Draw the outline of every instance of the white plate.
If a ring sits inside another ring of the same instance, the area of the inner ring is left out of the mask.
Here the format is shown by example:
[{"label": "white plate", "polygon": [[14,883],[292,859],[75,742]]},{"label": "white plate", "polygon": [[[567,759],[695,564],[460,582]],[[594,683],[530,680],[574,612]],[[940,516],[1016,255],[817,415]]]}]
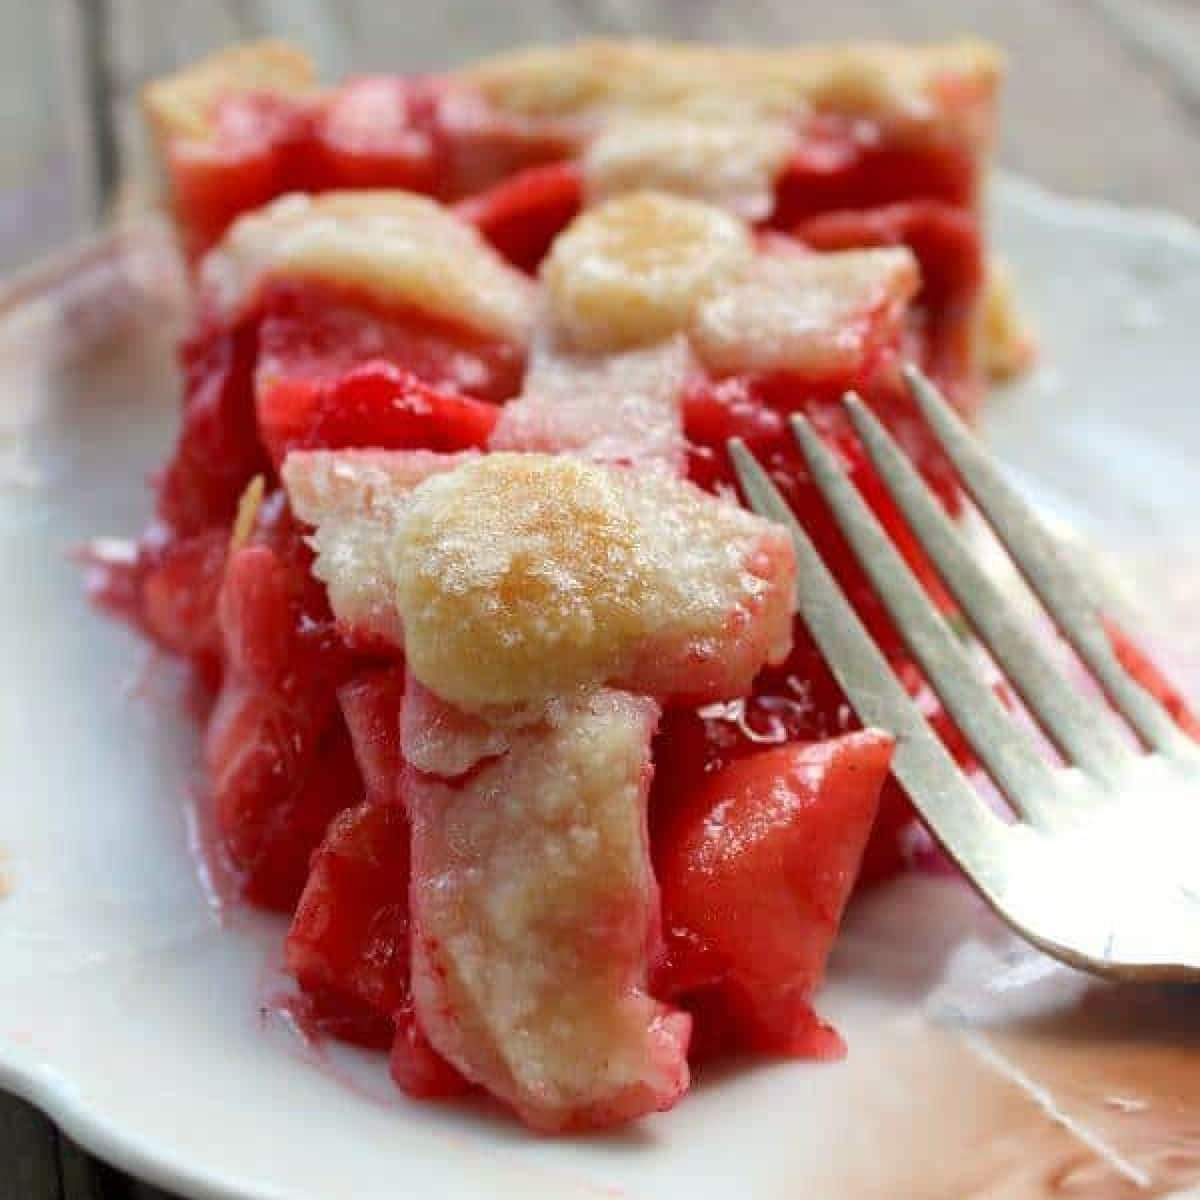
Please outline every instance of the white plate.
[{"label": "white plate", "polygon": [[[245,913],[222,928],[197,879],[189,849],[188,800],[195,783],[195,740],[170,666],[148,669],[138,640],[88,610],[68,551],[94,533],[136,531],[149,503],[142,479],[163,457],[174,408],[170,352],[179,282],[162,255],[162,232],[151,229],[10,296],[0,329],[0,562],[0,654],[7,680],[0,698],[0,859],[0,1082],[33,1099],[93,1151],[188,1195],[312,1200],[331,1197],[760,1197],[1158,1195],[1200,1178],[1200,1131],[1186,1110],[1200,1105],[1200,1019],[1172,993],[1099,989],[1012,948],[956,884],[912,879],[855,909],[821,1006],[849,1038],[847,1063],[734,1066],[703,1078],[681,1107],[619,1135],[546,1142],[479,1108],[415,1106],[390,1090],[381,1059],[337,1049],[319,1062],[262,1005],[275,987],[280,924]],[[1188,670],[1198,641],[1195,466],[1200,459],[1196,314],[1200,312],[1200,234],[1178,221],[1054,200],[1026,185],[1006,180],[997,194],[998,233],[1044,341],[1044,367],[1019,390],[997,397],[987,420],[993,445],[1044,503],[1149,578],[1170,652]]]}]

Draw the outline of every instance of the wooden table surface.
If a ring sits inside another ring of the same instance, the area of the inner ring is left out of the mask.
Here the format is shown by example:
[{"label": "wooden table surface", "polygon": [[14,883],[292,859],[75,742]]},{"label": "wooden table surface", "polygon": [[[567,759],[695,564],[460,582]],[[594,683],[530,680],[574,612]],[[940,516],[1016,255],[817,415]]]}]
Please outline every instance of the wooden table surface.
[{"label": "wooden table surface", "polygon": [[[422,70],[453,64],[506,46],[597,33],[616,35],[639,33],[695,39],[785,42],[851,37],[934,38],[973,30],[1002,44],[1011,56],[1000,162],[1061,191],[1171,209],[1200,220],[1200,0],[756,0],[315,0],[0,0],[0,110],[7,114],[0,149],[0,272],[14,270],[97,227],[118,200],[121,180],[138,176],[147,167],[146,147],[136,111],[136,94],[144,82],[227,42],[276,32],[305,42],[330,77],[355,69]],[[0,1200],[149,1200],[163,1195],[96,1162],[73,1145],[34,1109],[0,1094]]]}]

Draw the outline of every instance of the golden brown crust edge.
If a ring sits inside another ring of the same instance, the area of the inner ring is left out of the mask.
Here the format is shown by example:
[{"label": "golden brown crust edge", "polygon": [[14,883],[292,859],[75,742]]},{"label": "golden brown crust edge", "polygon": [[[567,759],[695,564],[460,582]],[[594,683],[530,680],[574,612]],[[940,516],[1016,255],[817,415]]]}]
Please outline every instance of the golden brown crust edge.
[{"label": "golden brown crust edge", "polygon": [[961,125],[974,143],[986,142],[989,113],[1003,75],[1003,55],[995,48],[980,40],[966,39],[938,44],[856,43],[775,50],[633,40],[593,40],[560,47],[536,47],[491,57],[458,72],[457,77],[478,89],[497,107],[528,115],[579,116],[613,107],[655,109],[702,108],[715,97],[752,106],[757,111],[787,115],[805,107],[899,119],[910,118]]},{"label": "golden brown crust edge", "polygon": [[[609,107],[659,109],[702,107],[709,97],[739,99],[761,112],[786,114],[804,106],[888,116],[953,117],[955,95],[947,93],[947,83],[958,82],[978,105],[990,105],[1003,76],[1003,57],[997,49],[975,38],[928,45],[854,43],[777,50],[635,40],[588,40],[557,47],[534,47],[493,56],[453,73],[453,77],[480,90],[497,108],[528,115],[573,117]],[[202,137],[208,132],[208,107],[222,93],[261,89],[303,94],[316,88],[315,66],[304,51],[285,41],[265,40],[227,48],[182,71],[149,84],[142,95],[146,113],[159,135]]]},{"label": "golden brown crust edge", "polygon": [[984,371],[990,380],[1003,382],[1019,377],[1035,363],[1037,356],[1037,340],[1020,304],[1010,271],[1003,259],[991,254],[988,259],[987,278],[982,306],[981,335]]},{"label": "golden brown crust edge", "polygon": [[205,138],[211,131],[210,114],[213,102],[222,95],[259,90],[285,94],[304,94],[315,89],[317,82],[315,64],[303,50],[283,40],[270,39],[231,46],[199,61],[179,72],[153,81],[142,90],[142,103],[149,125],[161,145],[174,138]]}]

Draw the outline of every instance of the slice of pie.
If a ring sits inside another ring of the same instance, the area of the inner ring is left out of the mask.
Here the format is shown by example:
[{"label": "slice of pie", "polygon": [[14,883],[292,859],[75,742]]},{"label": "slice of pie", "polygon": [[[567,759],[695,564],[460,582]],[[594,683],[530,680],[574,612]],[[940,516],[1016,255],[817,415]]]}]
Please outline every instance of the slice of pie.
[{"label": "slice of pie", "polygon": [[434,79],[369,78],[320,89],[303,55],[273,43],[230,52],[148,89],[182,235],[194,258],[195,318],[181,349],[185,399],[178,442],[158,481],[156,519],[133,548],[93,559],[96,598],[192,666],[214,699],[205,734],[208,799],[220,846],[249,902],[293,915],[286,956],[312,1030],[390,1050],[392,1077],[415,1097],[486,1090],[540,1131],[614,1124],[672,1105],[687,1088],[690,1062],[730,1050],[829,1058],[842,1044],[811,1008],[859,864],[874,877],[898,870],[912,814],[887,775],[891,740],[857,728],[834,680],[791,610],[795,564],[785,532],[740,507],[725,444],[740,436],[767,466],[897,670],[921,688],[895,634],[827,516],[786,430],[789,413],[805,412],[839,453],[904,553],[927,571],[851,435],[839,399],[852,388],[882,417],[953,511],[959,492],[901,385],[901,362],[921,361],[969,408],[981,388],[985,275],[978,209],[998,67],[984,46],[748,52],[628,43],[528,52]]}]

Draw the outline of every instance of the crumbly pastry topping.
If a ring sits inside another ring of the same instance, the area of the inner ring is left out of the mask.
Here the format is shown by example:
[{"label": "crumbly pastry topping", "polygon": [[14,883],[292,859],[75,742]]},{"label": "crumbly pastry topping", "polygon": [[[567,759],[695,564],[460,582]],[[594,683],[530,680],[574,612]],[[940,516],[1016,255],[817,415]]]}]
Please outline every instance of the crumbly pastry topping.
[{"label": "crumbly pastry topping", "polygon": [[[774,526],[670,476],[683,468],[681,400],[694,353],[709,369],[833,372],[857,365],[881,327],[891,334],[918,281],[915,261],[905,248],[823,254],[759,254],[743,224],[711,205],[658,193],[636,193],[603,203],[577,219],[556,242],[545,269],[545,323],[522,394],[502,413],[491,443],[495,454],[476,460],[434,455],[321,452],[289,456],[283,475],[297,516],[315,526],[316,573],[327,583],[335,613],[349,627],[401,644],[419,682],[463,710],[488,713],[611,682],[661,695],[728,696],[748,685],[758,667],[786,651],[790,630],[787,596],[790,550]],[[662,468],[658,473],[600,469],[599,464]],[[662,338],[629,348],[648,328]]]},{"label": "crumbly pastry topping", "polygon": [[546,346],[534,347],[521,395],[504,406],[490,442],[492,449],[570,453],[597,462],[660,468],[676,474],[683,471],[685,449],[680,401],[693,363],[686,339],[679,335],[653,346],[607,355],[572,354]]},{"label": "crumbly pastry topping", "polygon": [[658,341],[684,328],[695,304],[741,270],[753,255],[753,241],[745,224],[715,207],[661,192],[639,192],[613,199],[583,213],[557,238],[542,268],[551,326],[567,345],[587,351],[611,351]]},{"label": "crumbly pastry topping", "polygon": [[475,456],[471,453],[441,454],[430,451],[391,452],[371,450],[346,450],[335,453],[327,451],[293,452],[286,459],[281,473],[291,509],[300,520],[318,527],[316,539],[324,557],[330,602],[339,619],[356,630],[398,645],[402,644],[403,633],[391,595],[389,557],[392,534],[400,507],[410,491],[431,474],[451,470]]},{"label": "crumbly pastry topping", "polygon": [[906,247],[827,253],[781,253],[759,255],[739,276],[705,298],[696,308],[690,332],[699,359],[715,371],[795,370],[818,375],[850,369],[862,360],[868,338],[880,329],[894,334],[908,301],[916,292],[921,278],[916,260]]},{"label": "crumbly pastry topping", "polygon": [[547,711],[532,713],[523,709],[505,713],[489,713],[487,718],[458,709],[432,692],[410,672],[406,676],[400,730],[400,747],[403,761],[424,774],[452,779],[461,776],[485,759],[493,758],[508,751],[515,733],[530,725],[546,719]]},{"label": "crumbly pastry topping", "polygon": [[427,450],[393,451],[370,449],[348,449],[335,452],[321,450],[292,452],[285,462],[282,473],[292,511],[302,520],[314,525],[319,521],[363,519],[378,522],[392,519],[396,505],[406,494],[431,475],[453,469],[478,456],[473,450],[450,454]]},{"label": "crumbly pastry topping", "polygon": [[481,332],[521,343],[528,339],[535,313],[534,284],[510,266],[471,228],[429,198],[398,191],[352,191],[313,195],[291,194],[237,220],[220,243],[201,262],[200,279],[207,298],[223,312],[233,313],[249,302],[265,277],[316,278],[358,288],[382,301],[410,307]]},{"label": "crumbly pastry topping", "polygon": [[989,262],[984,297],[982,328],[984,365],[989,377],[999,380],[1011,379],[1027,369],[1036,357],[1036,339],[1019,305],[1010,269],[1004,261],[993,257]]},{"label": "crumbly pastry topping", "polygon": [[889,330],[920,281],[915,259],[904,247],[832,253],[757,251],[746,225],[717,207],[666,193],[637,191],[599,204],[576,219],[556,241],[543,267],[544,298],[539,319],[535,285],[500,259],[474,231],[429,199],[401,192],[348,192],[287,196],[239,220],[200,266],[205,297],[221,312],[236,314],[268,278],[316,278],[356,287],[376,297],[524,345],[540,320],[547,330],[533,357],[522,397],[503,413],[496,448],[583,450],[596,461],[678,461],[683,449],[676,404],[687,376],[686,334],[702,364],[717,370],[834,370],[858,360],[869,316],[882,315]]},{"label": "crumbly pastry topping", "polygon": [[[393,583],[411,669],[434,691],[464,708],[535,702],[590,684],[627,677],[637,665],[635,655],[648,641],[663,645],[663,656],[717,654],[735,612],[767,595],[775,583],[754,570],[760,543],[778,536],[769,524],[686,483],[663,476],[598,468],[560,457],[493,454],[418,488],[396,532]],[[787,652],[791,620],[776,624],[773,657]]]},{"label": "crumbly pastry topping", "polygon": [[615,1123],[668,1105],[687,1085],[686,1047],[689,1019],[658,1004],[644,990],[659,901],[646,842],[645,804],[650,775],[650,741],[658,713],[653,702],[621,692],[601,691],[579,702],[559,724],[522,734],[503,758],[483,766],[460,788],[414,779],[407,790],[413,834],[413,994],[428,1038],[464,1075],[507,1101],[536,1129]]},{"label": "crumbly pastry topping", "polygon": [[571,46],[535,48],[500,56],[461,71],[457,77],[474,85],[498,108],[523,114],[580,117],[601,125],[613,113],[713,115],[734,112],[794,119],[810,109],[862,115],[886,121],[942,125],[977,140],[987,134],[976,123],[976,109],[989,103],[1001,76],[1002,62],[998,52],[983,42],[964,40],[938,45],[855,44],[777,50],[709,47],[641,41],[590,41]]},{"label": "crumbly pastry topping", "polygon": [[[779,49],[724,48],[645,41],[585,41],[569,46],[532,48],[486,59],[449,77],[478,91],[496,108],[514,115],[581,119],[596,128],[611,114],[674,115],[727,118],[731,112],[796,119],[810,109],[843,112],[892,121],[911,119],[963,127],[973,136],[983,132],[966,124],[972,98],[982,105],[990,101],[1000,81],[1004,62],[997,49],[977,40],[965,39],[936,45],[856,44]],[[261,90],[302,96],[316,91],[314,64],[304,52],[286,42],[267,40],[230,48],[145,88],[144,102],[153,124],[165,135],[198,138],[210,135],[212,103],[224,94]]]},{"label": "crumbly pastry topping", "polygon": [[919,270],[911,251],[902,247],[817,254],[779,246],[757,253],[745,225],[716,207],[665,193],[639,191],[604,202],[584,213],[557,239],[544,266],[548,322],[563,343],[596,352],[611,351],[685,332],[703,364],[717,370],[788,370],[830,372],[860,361],[871,318],[881,317],[883,330],[892,331],[919,284]]},{"label": "crumbly pastry topping", "polygon": [[706,116],[690,114],[648,115],[632,114],[613,119],[589,142],[581,161],[589,199],[600,200],[631,190],[655,189],[716,204],[749,222],[768,218],[774,203],[774,186],[797,142],[794,124],[781,119],[726,112]]},{"label": "crumbly pastry topping", "polygon": [[262,90],[276,95],[303,96],[316,92],[316,69],[310,57],[295,46],[280,40],[264,40],[228,48],[168,77],[153,81],[144,90],[143,101],[146,112],[156,132],[163,138],[206,139],[213,133],[212,112],[215,103],[227,94]]},{"label": "crumbly pastry topping", "polygon": [[401,635],[409,668],[426,687],[467,711],[533,703],[609,680],[661,694],[698,691],[728,695],[747,685],[763,661],[780,659],[790,646],[791,546],[779,527],[691,485],[662,474],[603,468],[565,456],[495,453],[465,462],[390,502],[374,501],[372,513],[388,512],[384,521],[322,511],[309,476],[346,477],[364,466],[378,487],[377,464],[336,451],[289,455],[283,477],[299,517],[315,525],[316,574],[327,583],[335,613],[351,626],[367,620],[372,632]]}]

